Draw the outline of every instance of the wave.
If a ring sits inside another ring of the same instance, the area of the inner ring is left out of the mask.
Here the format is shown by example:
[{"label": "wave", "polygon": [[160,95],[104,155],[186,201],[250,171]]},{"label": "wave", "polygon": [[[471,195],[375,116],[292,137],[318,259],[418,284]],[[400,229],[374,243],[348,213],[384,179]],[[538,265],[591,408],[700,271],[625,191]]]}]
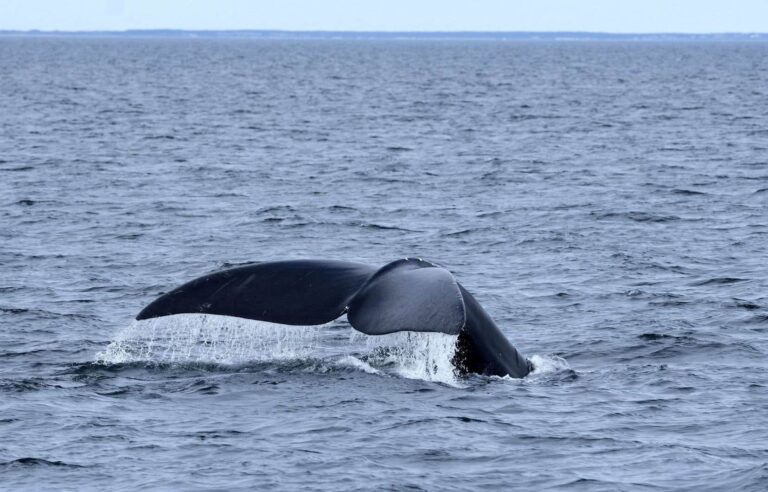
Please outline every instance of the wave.
[{"label": "wave", "polygon": [[31,457],[24,457],[13,460],[4,462],[0,462],[0,468],[13,467],[53,467],[76,468],[85,468],[85,466],[76,464],[67,463],[60,461]]}]

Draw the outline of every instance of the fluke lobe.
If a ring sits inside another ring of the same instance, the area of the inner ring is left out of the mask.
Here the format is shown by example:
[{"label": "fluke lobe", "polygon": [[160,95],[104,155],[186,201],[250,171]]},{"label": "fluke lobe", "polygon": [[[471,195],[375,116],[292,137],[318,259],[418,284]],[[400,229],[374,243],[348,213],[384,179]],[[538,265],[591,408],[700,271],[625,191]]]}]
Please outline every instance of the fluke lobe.
[{"label": "fluke lobe", "polygon": [[457,371],[522,378],[532,370],[532,364],[515,349],[472,295],[445,269],[422,259],[406,258],[388,264],[379,269],[360,263],[326,260],[298,260],[257,263],[210,274],[191,281],[161,296],[141,311],[135,319],[140,320],[184,313],[198,313],[230,316],[290,325],[314,325],[327,323],[346,313],[350,323],[356,330],[369,335],[380,335],[399,331],[436,332],[458,335],[457,348],[453,361]]}]

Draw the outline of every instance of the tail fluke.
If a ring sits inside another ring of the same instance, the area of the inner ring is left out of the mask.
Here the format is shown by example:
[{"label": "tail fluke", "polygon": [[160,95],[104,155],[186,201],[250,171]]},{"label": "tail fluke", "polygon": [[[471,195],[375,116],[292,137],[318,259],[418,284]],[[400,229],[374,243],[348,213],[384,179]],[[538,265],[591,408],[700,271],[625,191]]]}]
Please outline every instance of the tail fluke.
[{"label": "tail fluke", "polygon": [[223,315],[291,325],[314,325],[330,322],[343,314],[352,297],[377,270],[364,264],[350,262],[315,260],[296,260],[254,264],[210,274],[191,281],[161,296],[141,311],[137,316],[138,320],[184,313],[197,313]]},{"label": "tail fluke", "polygon": [[215,314],[292,325],[315,325],[330,322],[348,311],[348,319],[354,328],[366,334],[375,335],[404,331],[439,332],[457,335],[465,323],[464,304],[459,286],[450,272],[425,261],[414,259],[394,261],[378,270],[363,264],[342,261],[302,260],[259,263],[210,274],[191,281],[161,296],[139,313],[138,320],[185,313]]},{"label": "tail fluke", "polygon": [[405,259],[388,264],[377,272],[352,299],[349,306],[348,319],[351,325],[357,330],[370,335],[378,335],[401,331],[438,332],[457,335],[465,323],[465,310],[461,292],[456,281],[451,273],[430,263],[414,259]]}]

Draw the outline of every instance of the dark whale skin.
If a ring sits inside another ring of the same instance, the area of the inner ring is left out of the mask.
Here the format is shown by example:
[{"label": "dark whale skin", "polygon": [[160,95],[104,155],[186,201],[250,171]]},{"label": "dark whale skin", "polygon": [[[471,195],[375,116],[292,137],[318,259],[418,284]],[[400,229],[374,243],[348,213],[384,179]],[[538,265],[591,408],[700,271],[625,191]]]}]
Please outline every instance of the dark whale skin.
[{"label": "dark whale skin", "polygon": [[330,322],[346,313],[350,324],[357,330],[370,335],[378,335],[400,331],[441,332],[458,336],[453,363],[458,372],[523,378],[534,369],[532,364],[513,346],[478,302],[446,269],[419,258],[405,258],[390,263],[379,269],[360,263],[330,260],[294,260],[258,263],[213,273],[193,280],[159,297],[140,312],[135,319],[140,320],[184,313],[224,315],[291,325],[315,325]]}]

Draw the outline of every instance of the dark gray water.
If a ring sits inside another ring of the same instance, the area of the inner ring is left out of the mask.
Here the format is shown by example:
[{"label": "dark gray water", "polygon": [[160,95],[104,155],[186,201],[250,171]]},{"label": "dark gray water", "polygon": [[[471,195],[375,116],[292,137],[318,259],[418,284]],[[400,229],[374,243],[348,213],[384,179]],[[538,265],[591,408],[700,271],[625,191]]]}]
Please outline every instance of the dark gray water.
[{"label": "dark gray water", "polygon": [[[768,484],[768,45],[472,42],[3,39],[0,45],[0,488],[6,489],[362,489],[766,490]],[[447,361],[454,341],[446,335],[399,335],[373,340],[354,333],[344,319],[321,328],[289,328],[225,318],[175,317],[133,324],[134,315],[161,292],[212,270],[246,262],[310,257],[343,259],[380,265],[403,256],[421,256],[448,267],[538,368],[524,380],[454,376]]]}]

